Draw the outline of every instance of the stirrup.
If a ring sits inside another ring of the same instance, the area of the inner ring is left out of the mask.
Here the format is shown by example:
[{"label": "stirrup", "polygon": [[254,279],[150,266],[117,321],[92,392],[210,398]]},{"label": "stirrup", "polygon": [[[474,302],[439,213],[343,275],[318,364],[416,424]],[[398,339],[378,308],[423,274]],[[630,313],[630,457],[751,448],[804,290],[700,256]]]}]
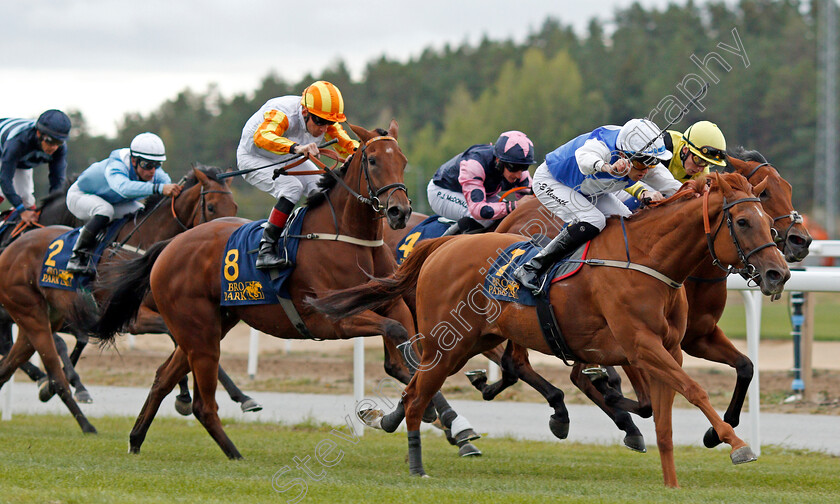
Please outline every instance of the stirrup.
[{"label": "stirrup", "polygon": [[582,369],[581,373],[589,378],[593,381],[602,378],[607,378],[608,374],[606,368],[600,365],[594,364],[590,364]]},{"label": "stirrup", "polygon": [[90,264],[91,260],[91,256],[83,257],[79,257],[74,254],[69,259],[66,268],[66,270],[72,273],[86,274],[93,274],[93,269]]},{"label": "stirrup", "polygon": [[284,248],[282,255],[276,250],[277,242],[261,242],[260,250],[262,250],[262,243],[271,243],[271,249],[265,253],[258,252],[258,255],[254,266],[258,269],[270,270],[268,269],[281,269],[293,266],[293,263],[289,260],[287,251]]}]

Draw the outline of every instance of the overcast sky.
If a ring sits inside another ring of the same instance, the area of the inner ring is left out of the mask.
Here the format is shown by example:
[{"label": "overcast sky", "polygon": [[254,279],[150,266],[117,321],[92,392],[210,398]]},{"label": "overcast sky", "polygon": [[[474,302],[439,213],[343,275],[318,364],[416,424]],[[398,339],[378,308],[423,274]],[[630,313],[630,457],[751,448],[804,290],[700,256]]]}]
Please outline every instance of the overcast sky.
[{"label": "overcast sky", "polygon": [[[272,71],[288,81],[295,81],[308,72],[316,73],[342,59],[358,78],[366,63],[384,54],[404,62],[425,48],[479,41],[484,34],[494,40],[513,39],[520,43],[527,34],[538,30],[549,15],[582,33],[593,16],[608,22],[616,8],[630,6],[632,0],[601,0],[588,2],[565,0],[458,1],[428,0],[421,2],[340,2],[329,0],[306,2],[206,0],[201,1],[145,0],[141,1],[105,0],[13,0],[0,2],[0,117],[35,117],[47,108],[76,109],[83,113],[95,134],[113,135],[124,113],[134,111],[146,114],[187,87],[203,93],[211,82],[218,84],[224,96],[255,90],[262,78]],[[668,0],[639,0],[645,7],[664,7]],[[318,12],[307,5],[318,5]]]}]

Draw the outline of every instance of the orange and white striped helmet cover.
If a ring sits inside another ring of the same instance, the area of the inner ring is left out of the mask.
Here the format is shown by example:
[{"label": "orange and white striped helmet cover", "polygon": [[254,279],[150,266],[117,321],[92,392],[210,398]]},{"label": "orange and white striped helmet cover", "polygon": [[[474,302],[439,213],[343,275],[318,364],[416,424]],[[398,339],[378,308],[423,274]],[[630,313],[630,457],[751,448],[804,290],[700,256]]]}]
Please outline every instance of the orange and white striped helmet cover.
[{"label": "orange and white striped helmet cover", "polygon": [[302,95],[301,104],[312,114],[333,122],[342,122],[346,121],[346,117],[344,113],[344,102],[341,94],[338,88],[330,82],[324,81],[316,81],[305,89]]}]

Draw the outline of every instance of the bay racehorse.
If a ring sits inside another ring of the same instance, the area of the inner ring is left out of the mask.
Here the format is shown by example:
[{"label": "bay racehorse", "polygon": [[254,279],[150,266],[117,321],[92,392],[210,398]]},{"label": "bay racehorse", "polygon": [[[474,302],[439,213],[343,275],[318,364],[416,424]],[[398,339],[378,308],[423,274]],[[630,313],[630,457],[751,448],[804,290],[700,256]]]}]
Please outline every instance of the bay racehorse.
[{"label": "bay racehorse", "polygon": [[[726,364],[736,370],[737,378],[734,392],[723,419],[733,427],[739,426],[740,414],[753,373],[753,363],[736,348],[717,324],[723,313],[727,299],[726,274],[708,258],[687,279],[684,285],[689,307],[686,332],[681,345],[685,352],[695,357]],[[767,181],[760,196],[763,209],[773,220],[771,232],[778,247],[789,262],[799,262],[807,256],[811,238],[792,202],[792,187],[760,153],[737,148],[729,152],[727,170],[741,174],[753,183]],[[644,446],[637,428],[624,412],[629,411],[646,417],[650,415],[650,401],[646,377],[633,367],[626,367],[625,372],[630,379],[639,401],[627,401],[620,393],[620,377],[611,369],[606,383],[602,380],[591,380],[581,373],[582,365],[573,366],[571,374],[572,381],[614,420],[618,426],[627,433],[624,444],[637,451]],[[536,200],[522,201],[517,209],[505,218],[497,228],[497,232],[507,232],[530,236],[539,232],[553,238],[564,224]],[[494,395],[516,381],[516,376],[525,376],[556,410],[557,397],[562,397],[562,393],[535,373],[528,362],[527,350],[515,345],[509,345],[509,361],[500,383],[484,386],[485,397]],[[717,446],[721,442],[711,427],[703,438],[707,447]]]},{"label": "bay racehorse", "polygon": [[[86,306],[93,301],[83,292],[43,287],[39,285],[42,264],[49,246],[62,234],[71,229],[64,226],[49,226],[28,232],[10,244],[0,255],[0,269],[7,273],[0,277],[0,301],[19,328],[19,336],[8,355],[0,361],[0,385],[6,382],[17,368],[37,351],[42,359],[51,383],[84,432],[93,433],[95,429],[82,413],[69,391],[69,383],[63,372],[52,334],[62,328],[66,322],[83,326],[90,325],[81,321],[91,315]],[[143,211],[121,228],[115,239],[120,246],[106,249],[99,264],[101,268],[109,262],[118,262],[137,255],[137,251],[216,217],[236,215],[237,207],[228,185],[215,179],[217,168],[204,171],[194,167],[185,179],[183,192],[174,200],[160,196],[149,198]],[[167,332],[153,306],[146,305],[131,329],[132,333]],[[102,296],[103,292],[95,292],[95,296]]]},{"label": "bay racehorse", "polygon": [[[680,341],[685,330],[687,311],[685,292],[677,287],[710,255],[725,265],[738,265],[760,284],[763,294],[779,294],[790,274],[784,259],[772,242],[769,219],[753,194],[762,194],[766,182],[753,187],[740,174],[712,174],[709,186],[704,178],[687,183],[680,192],[654,208],[643,210],[627,221],[613,218],[589,246],[589,258],[635,264],[634,268],[591,265],[575,275],[552,284],[549,291],[555,317],[572,353],[587,361],[605,365],[631,365],[641,368],[648,376],[663,477],[666,486],[678,487],[673,453],[671,408],[677,391],[704,413],[721,439],[731,446],[730,459],[736,464],[756,460],[752,450],[714,410],[705,391],[683,371]],[[495,302],[481,295],[486,261],[524,237],[508,234],[492,233],[469,236],[438,238],[419,245],[393,276],[309,300],[310,306],[340,320],[389,303],[410,290],[416,290],[418,330],[424,346],[421,362],[395,411],[385,416],[379,411],[359,412],[365,422],[392,432],[405,417],[408,433],[410,474],[424,475],[419,434],[420,415],[448,376],[457,372],[471,356],[508,340],[546,354],[553,354],[542,334],[534,307],[500,301],[497,309],[487,308]],[[455,311],[460,302],[474,308]]]},{"label": "bay racehorse", "polygon": [[[240,320],[264,333],[285,338],[305,338],[278,305],[220,306],[221,274],[228,237],[247,221],[240,219],[221,219],[182,234],[166,245],[161,244],[149,250],[145,256],[119,267],[123,273],[101,315],[95,332],[107,342],[137,313],[136,295],[151,290],[156,305],[179,346],[159,369],[146,402],[130,434],[130,452],[138,453],[161,402],[180,376],[191,370],[194,377],[193,413],[229,458],[241,458],[240,453],[224,431],[218,417],[215,392],[220,340]],[[304,306],[303,298],[333,289],[350,287],[365,282],[369,275],[383,276],[394,272],[394,255],[382,246],[382,217],[394,228],[404,227],[412,211],[403,180],[406,160],[397,142],[398,125],[392,120],[389,130],[370,131],[350,124],[362,144],[340,169],[324,175],[320,184],[324,191],[308,199],[308,208],[300,235],[309,238],[300,241],[295,268],[288,281],[291,299],[311,338],[335,340],[362,336],[383,335],[398,345],[406,343],[415,326],[410,312],[403,299],[396,299],[376,311],[366,311],[336,322]],[[434,403],[442,419],[448,405]],[[420,362],[407,345],[405,350],[413,362]]]}]

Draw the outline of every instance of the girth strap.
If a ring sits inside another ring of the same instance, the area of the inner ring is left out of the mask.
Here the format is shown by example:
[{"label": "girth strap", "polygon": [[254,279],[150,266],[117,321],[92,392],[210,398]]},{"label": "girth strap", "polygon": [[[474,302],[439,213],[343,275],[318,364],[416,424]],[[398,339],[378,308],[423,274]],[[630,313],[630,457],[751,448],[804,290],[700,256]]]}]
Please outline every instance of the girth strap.
[{"label": "girth strap", "polygon": [[545,340],[554,354],[562,360],[567,366],[571,366],[580,360],[574,354],[569,347],[560,329],[555,316],[554,311],[547,296],[535,296],[538,321]]}]

